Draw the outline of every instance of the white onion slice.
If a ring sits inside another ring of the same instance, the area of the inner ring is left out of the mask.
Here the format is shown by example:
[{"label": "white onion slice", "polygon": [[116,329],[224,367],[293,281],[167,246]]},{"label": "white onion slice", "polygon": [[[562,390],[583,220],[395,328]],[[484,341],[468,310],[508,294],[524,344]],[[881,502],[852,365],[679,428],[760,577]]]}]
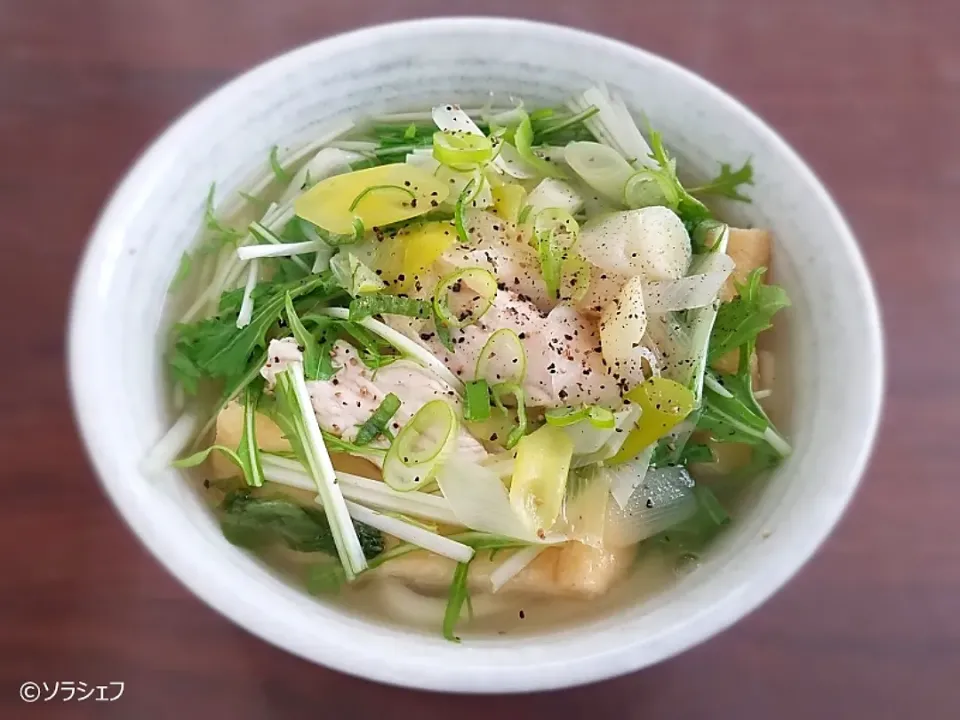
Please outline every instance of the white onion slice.
[{"label": "white onion slice", "polygon": [[714,302],[717,298],[721,289],[735,266],[734,260],[724,253],[710,253],[697,273],[676,280],[647,283],[643,288],[645,307],[648,312],[658,314],[668,312],[704,307]]},{"label": "white onion slice", "polygon": [[525,525],[512,508],[506,488],[495,472],[484,467],[454,458],[443,467],[437,477],[442,492],[461,524],[472,529],[519,539],[535,543],[554,543],[562,541],[566,538],[549,532],[544,539],[537,538]]},{"label": "white onion slice", "polygon": [[[609,503],[603,542],[611,547],[625,547],[662,532],[691,517],[697,511],[697,500],[692,490],[694,483],[686,469],[681,467],[650,469],[624,505]],[[625,464],[614,469],[629,467]]]},{"label": "white onion slice", "polygon": [[610,200],[622,206],[624,201],[624,190],[627,180],[636,172],[617,151],[611,147],[599,143],[582,141],[570,143],[565,150],[565,159],[568,165],[590,186]]},{"label": "white onion slice", "polygon": [[531,191],[527,199],[527,204],[531,207],[530,216],[534,217],[539,212],[548,208],[555,208],[567,211],[572,215],[578,212],[584,206],[584,199],[569,183],[553,178],[545,178]]}]

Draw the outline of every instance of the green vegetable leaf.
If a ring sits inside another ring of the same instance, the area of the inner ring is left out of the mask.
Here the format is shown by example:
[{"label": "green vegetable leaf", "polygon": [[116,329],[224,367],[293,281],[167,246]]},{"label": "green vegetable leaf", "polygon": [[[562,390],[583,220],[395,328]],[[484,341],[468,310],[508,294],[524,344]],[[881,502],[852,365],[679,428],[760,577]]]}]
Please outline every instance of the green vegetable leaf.
[{"label": "green vegetable leaf", "polygon": [[382,401],[370,418],[360,427],[355,439],[355,444],[360,447],[367,445],[379,436],[388,432],[387,428],[390,421],[399,409],[401,404],[400,400],[394,393],[389,393]]},{"label": "green vegetable leaf", "polygon": [[174,329],[174,345],[169,361],[174,375],[187,391],[196,391],[198,381],[204,378],[223,380],[228,387],[250,375],[251,362],[260,357],[267,344],[268,332],[275,329],[285,306],[287,292],[293,299],[309,295],[318,299],[328,298],[339,292],[330,274],[326,273],[290,283],[262,284],[254,291],[255,307],[251,321],[245,328],[236,328],[236,315],[242,291],[230,291],[221,297],[220,310],[217,316],[186,325],[177,325]]},{"label": "green vegetable leaf", "polygon": [[256,434],[256,410],[263,388],[263,382],[249,383],[244,392],[244,415],[242,432],[237,455],[242,467],[247,485],[255,487],[261,487],[265,481]]},{"label": "green vegetable leaf", "polygon": [[460,643],[460,638],[455,635],[455,629],[462,613],[463,606],[469,595],[468,588],[468,575],[470,563],[458,563],[450,586],[447,605],[443,620],[443,637],[450,641]]},{"label": "green vegetable leaf", "polygon": [[684,188],[677,175],[675,159],[671,158],[664,147],[661,133],[650,128],[649,135],[651,150],[651,157],[659,164],[659,170],[640,171],[650,173],[660,185],[661,189],[666,197],[668,206],[675,210],[688,229],[711,217],[710,211],[701,201],[694,197]]},{"label": "green vegetable leaf", "polygon": [[587,109],[575,114],[556,117],[554,113],[544,117],[536,117],[531,113],[530,118],[534,134],[533,144],[543,144],[548,137],[552,137],[555,144],[565,144],[577,140],[593,140],[593,135],[582,125],[585,121],[599,113],[599,108],[591,104]]},{"label": "green vegetable leaf", "polygon": [[697,425],[698,429],[709,431],[713,439],[719,442],[736,442],[754,445],[767,445],[783,458],[790,453],[790,447],[774,428],[753,395],[750,376],[748,371],[741,374],[719,376],[718,381],[726,393],[718,392],[711,383],[705,384],[702,411]]},{"label": "green vegetable leaf", "polygon": [[[318,508],[306,507],[281,496],[269,497],[253,496],[247,489],[228,492],[221,505],[221,528],[225,537],[232,543],[250,549],[259,549],[278,542],[295,551],[302,552],[322,552],[336,556],[336,545],[324,512]],[[353,522],[366,558],[372,558],[384,551],[383,537],[379,531],[361,523]]]},{"label": "green vegetable leaf", "polygon": [[781,309],[789,306],[790,302],[785,291],[781,287],[762,283],[762,277],[767,268],[758,268],[752,271],[743,285],[737,284],[739,296],[721,306],[712,332],[708,356],[710,362],[734,349],[754,341],[759,333],[771,327],[773,315]]},{"label": "green vegetable leaf", "polygon": [[308,331],[295,310],[291,294],[288,292],[285,297],[285,307],[287,323],[303,353],[303,360],[304,374],[307,380],[319,380],[323,381],[331,379],[337,370],[332,364],[330,353],[332,346],[332,339],[329,346],[321,347],[314,335]]},{"label": "green vegetable leaf", "polygon": [[740,192],[740,185],[753,185],[753,166],[748,158],[740,169],[732,170],[731,164],[721,163],[721,170],[719,175],[711,180],[705,185],[693,188],[689,192],[693,194],[718,195],[745,202],[750,202],[750,198]]}]

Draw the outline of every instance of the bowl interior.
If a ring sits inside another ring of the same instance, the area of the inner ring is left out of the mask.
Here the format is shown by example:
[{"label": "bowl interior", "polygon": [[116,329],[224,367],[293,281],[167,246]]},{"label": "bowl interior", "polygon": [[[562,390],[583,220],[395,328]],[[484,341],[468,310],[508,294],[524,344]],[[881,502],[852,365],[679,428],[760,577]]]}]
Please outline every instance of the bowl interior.
[{"label": "bowl interior", "polygon": [[[74,398],[85,440],[105,487],[125,519],[155,555],[197,595],[252,632],[295,653],[345,671],[393,683],[448,690],[518,690],[565,686],[635,669],[671,655],[724,628],[764,600],[806,560],[834,524],[856,486],[870,446],[878,414],[882,369],[877,311],[862,261],[844,222],[814,177],[777,136],[730,98],[697,77],[665,61],[619,43],[575,31],[517,21],[449,19],[371,28],[317,43],[274,60],[226,86],[181,119],[150,148],[119,187],[96,228],[78,282],[71,328],[70,361]],[[775,230],[775,274],[794,302],[778,335],[778,395],[790,398],[777,417],[796,451],[740,510],[735,526],[716,543],[699,570],[645,603],[627,603],[583,625],[522,640],[485,638],[460,648],[432,635],[376,623],[312,599],[225,542],[202,503],[174,471],[149,481],[137,470],[142,457],[169,426],[162,357],[164,293],[202,218],[202,201],[212,180],[226,193],[242,185],[243,177],[264,164],[271,145],[322,132],[337,121],[382,112],[424,108],[442,102],[482,105],[492,92],[499,101],[520,96],[530,104],[556,103],[600,80],[609,84],[660,130],[683,167],[696,176],[715,173],[718,160],[737,162],[752,156],[756,174],[752,205],[724,208],[731,220]]]}]

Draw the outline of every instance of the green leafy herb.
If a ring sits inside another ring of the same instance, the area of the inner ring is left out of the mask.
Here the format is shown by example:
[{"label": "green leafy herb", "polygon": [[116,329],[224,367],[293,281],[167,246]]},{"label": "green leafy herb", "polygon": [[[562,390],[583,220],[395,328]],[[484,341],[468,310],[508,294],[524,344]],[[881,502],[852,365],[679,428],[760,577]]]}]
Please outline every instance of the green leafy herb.
[{"label": "green leafy herb", "polygon": [[753,185],[753,168],[749,158],[739,169],[733,170],[731,165],[721,162],[721,170],[718,176],[711,180],[705,185],[693,188],[689,192],[693,194],[718,195],[745,202],[750,202],[750,198],[740,192],[740,185]]},{"label": "green leafy herb", "polygon": [[491,406],[490,393],[488,384],[485,380],[481,379],[466,383],[465,387],[464,410],[464,419],[468,421],[482,421],[488,419],[491,413]]},{"label": "green leafy herb", "polygon": [[381,402],[377,409],[359,429],[355,439],[355,444],[360,447],[367,445],[379,436],[386,433],[389,422],[399,409],[401,404],[400,400],[394,393],[389,393]]},{"label": "green leafy herb", "polygon": [[659,170],[648,170],[644,172],[652,173],[668,200],[668,205],[673,208],[689,228],[710,217],[711,213],[703,203],[691,195],[683,186],[676,173],[676,161],[669,156],[663,144],[661,133],[651,128],[649,134],[651,150],[651,157],[659,164]]},{"label": "green leafy herb", "polygon": [[337,370],[332,363],[329,347],[321,347],[314,335],[308,331],[295,310],[292,295],[288,292],[285,297],[285,307],[287,322],[299,346],[302,350],[304,374],[307,380],[318,380],[323,381],[331,379]]},{"label": "green leafy herb", "polygon": [[[337,552],[335,541],[323,510],[304,506],[283,497],[257,497],[243,489],[228,493],[221,505],[221,528],[225,537],[232,543],[250,549],[260,549],[278,541],[296,552],[322,552],[335,556]],[[372,559],[384,551],[383,536],[379,531],[361,523],[353,522],[365,557]]]},{"label": "green leafy herb", "polygon": [[461,639],[455,635],[455,627],[461,616],[464,603],[468,597],[468,575],[470,563],[458,563],[450,586],[447,605],[443,620],[443,635],[447,640],[459,643]]},{"label": "green leafy herb", "polygon": [[217,316],[189,324],[176,325],[173,331],[174,345],[168,359],[173,375],[189,394],[196,393],[201,379],[223,380],[228,387],[249,374],[251,360],[259,355],[266,346],[268,330],[276,324],[284,305],[285,294],[288,288],[295,296],[323,289],[329,282],[329,278],[315,277],[313,279],[289,286],[277,285],[260,285],[254,290],[255,308],[250,323],[244,328],[236,328],[236,316],[242,291],[232,291],[221,296],[219,312]]},{"label": "green leafy herb", "polygon": [[263,389],[263,382],[247,384],[244,393],[244,413],[241,437],[237,455],[242,464],[245,480],[248,486],[261,487],[265,481],[256,434],[256,413],[257,405]]},{"label": "green leafy herb", "polygon": [[357,322],[371,316],[381,314],[393,314],[426,319],[433,317],[432,303],[413,298],[382,294],[383,295],[363,295],[353,299],[350,304],[349,321]]},{"label": "green leafy herb", "polygon": [[278,158],[279,148],[276,144],[270,149],[269,160],[270,166],[276,178],[276,180],[282,183],[289,183],[291,179],[290,175],[283,167]]},{"label": "green leafy herb", "polygon": [[709,431],[714,440],[721,442],[736,442],[754,445],[767,445],[782,457],[790,453],[790,446],[775,430],[752,393],[750,373],[746,372],[738,375],[721,375],[719,381],[726,393],[719,392],[709,383],[705,385],[704,390],[702,411],[697,428]]},{"label": "green leafy herb", "polygon": [[754,341],[759,333],[771,327],[773,315],[781,309],[789,306],[790,302],[785,291],[780,286],[763,284],[762,277],[767,268],[758,268],[751,272],[745,283],[736,285],[739,293],[738,297],[720,307],[711,337],[708,359],[712,361],[739,347]]}]

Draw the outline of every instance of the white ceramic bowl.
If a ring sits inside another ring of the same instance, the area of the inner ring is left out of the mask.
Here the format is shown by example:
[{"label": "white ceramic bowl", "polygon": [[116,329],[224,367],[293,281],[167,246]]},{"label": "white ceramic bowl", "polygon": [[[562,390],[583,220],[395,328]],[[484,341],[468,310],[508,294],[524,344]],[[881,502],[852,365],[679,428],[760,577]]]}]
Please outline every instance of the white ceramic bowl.
[{"label": "white ceramic bowl", "polygon": [[[826,191],[796,154],[757,117],[705,80],[656,56],[612,40],[561,27],[500,19],[436,19],[374,27],[327,39],[289,53],[244,74],[188,111],[146,151],[116,190],[95,228],[77,280],[69,338],[70,374],[76,412],[88,450],[109,497],[144,544],[190,590],[233,621],[271,643],[323,665],[384,682],[438,690],[492,692],[557,688],[601,679],[650,665],[711,637],[758,606],[797,571],[829,533],[854,493],[868,456],[879,417],[883,369],[880,322],[871,283],[853,236]],[[739,513],[735,524],[714,546],[699,569],[662,594],[572,629],[520,639],[494,637],[455,646],[439,636],[382,625],[321,603],[273,576],[252,557],[226,543],[200,500],[173,471],[151,482],[138,471],[138,463],[172,420],[164,405],[164,369],[161,357],[161,311],[165,290],[201,219],[202,200],[211,181],[228,190],[265,159],[270,145],[341,117],[420,108],[447,101],[481,105],[490,91],[554,104],[598,81],[606,81],[659,128],[684,167],[712,173],[718,160],[753,158],[756,176],[752,205],[730,208],[732,219],[775,230],[775,274],[794,300],[779,338],[790,362],[781,364],[779,395],[793,395],[780,420],[796,451]]]}]

